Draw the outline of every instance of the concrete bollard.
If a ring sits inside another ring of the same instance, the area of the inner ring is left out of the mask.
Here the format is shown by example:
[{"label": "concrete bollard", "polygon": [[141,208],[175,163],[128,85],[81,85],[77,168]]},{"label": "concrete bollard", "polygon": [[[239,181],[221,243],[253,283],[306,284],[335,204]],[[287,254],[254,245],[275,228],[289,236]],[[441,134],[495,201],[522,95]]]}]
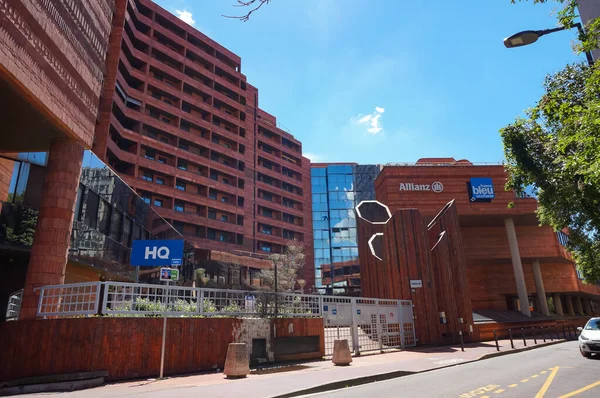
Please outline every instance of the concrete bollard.
[{"label": "concrete bollard", "polygon": [[349,365],[352,361],[351,352],[349,348],[348,342],[345,338],[341,340],[334,340],[334,348],[332,361],[334,365],[341,366],[345,366]]},{"label": "concrete bollard", "polygon": [[248,353],[247,352],[245,343],[229,343],[224,369],[224,373],[227,378],[243,378],[250,374]]}]

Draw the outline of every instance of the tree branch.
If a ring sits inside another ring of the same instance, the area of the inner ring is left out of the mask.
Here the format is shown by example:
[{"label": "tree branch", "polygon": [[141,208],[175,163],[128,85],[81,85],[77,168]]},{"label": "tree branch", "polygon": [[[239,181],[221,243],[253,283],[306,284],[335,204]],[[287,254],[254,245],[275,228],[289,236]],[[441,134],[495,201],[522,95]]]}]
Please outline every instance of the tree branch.
[{"label": "tree branch", "polygon": [[241,16],[221,15],[226,18],[237,19],[243,22],[248,21],[252,13],[253,13],[259,9],[265,4],[269,4],[271,0],[251,0],[245,1],[241,0],[237,0],[238,4],[233,7],[249,7],[253,5],[258,2],[258,6],[256,6],[252,9],[246,14]]}]

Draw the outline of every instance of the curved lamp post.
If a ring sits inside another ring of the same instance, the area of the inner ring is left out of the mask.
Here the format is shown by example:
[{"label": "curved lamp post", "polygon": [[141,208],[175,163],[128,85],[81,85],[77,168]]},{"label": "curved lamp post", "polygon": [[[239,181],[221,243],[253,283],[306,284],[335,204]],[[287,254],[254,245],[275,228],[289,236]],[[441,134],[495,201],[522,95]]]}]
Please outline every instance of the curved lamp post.
[{"label": "curved lamp post", "polygon": [[[506,48],[512,48],[524,46],[531,44],[535,42],[542,36],[567,29],[575,27],[579,30],[580,33],[583,33],[583,29],[581,23],[574,23],[569,26],[543,30],[528,30],[517,33],[503,40]],[[593,59],[591,54],[589,51],[585,51],[587,61],[590,66],[593,66]]]}]

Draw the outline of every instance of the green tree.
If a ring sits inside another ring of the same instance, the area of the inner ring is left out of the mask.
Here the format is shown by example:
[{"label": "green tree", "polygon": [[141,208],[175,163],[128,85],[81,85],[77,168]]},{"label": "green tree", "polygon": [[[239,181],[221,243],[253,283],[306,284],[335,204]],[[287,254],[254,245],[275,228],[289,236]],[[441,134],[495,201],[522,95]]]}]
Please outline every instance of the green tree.
[{"label": "green tree", "polygon": [[[547,76],[544,83],[545,93],[534,107],[526,111],[526,117],[520,118],[500,131],[504,146],[508,175],[507,188],[522,194],[526,187],[532,186],[539,202],[538,217],[541,223],[550,225],[556,230],[568,229],[569,235],[568,249],[573,253],[579,269],[588,283],[600,281],[600,221],[600,68],[580,64],[574,64],[553,75]],[[600,17],[588,24],[588,33],[576,47],[580,50],[598,47]],[[572,0],[555,0],[566,5],[558,14],[560,23],[566,26],[573,21],[576,2]]]}]

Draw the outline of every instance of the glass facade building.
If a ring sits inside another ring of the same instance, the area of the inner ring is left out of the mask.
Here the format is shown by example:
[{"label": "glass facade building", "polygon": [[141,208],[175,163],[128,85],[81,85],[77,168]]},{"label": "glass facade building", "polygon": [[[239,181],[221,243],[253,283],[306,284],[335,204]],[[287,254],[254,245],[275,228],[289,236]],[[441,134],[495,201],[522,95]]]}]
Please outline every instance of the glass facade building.
[{"label": "glass facade building", "polygon": [[374,181],[383,166],[377,165],[336,164],[313,164],[311,170],[311,176],[313,207],[313,222],[316,287],[320,293],[329,294],[360,295],[360,268],[358,251],[356,223],[354,207],[363,200],[375,200]]},{"label": "glass facade building", "polygon": [[[84,282],[102,280],[135,281],[135,268],[129,264],[132,241],[140,239],[183,239],[181,233],[161,216],[107,166],[89,150],[84,154],[79,184],[64,283]],[[47,153],[19,153],[14,156],[0,158],[10,172],[10,179],[7,185],[8,189],[0,200],[0,271],[4,277],[0,279],[0,320],[2,320],[8,298],[24,286],[31,248],[37,224],[42,193],[47,170]],[[192,278],[194,254],[190,245],[186,244],[185,260],[181,271],[183,280]],[[152,283],[159,283],[157,271],[153,268],[154,273],[140,272],[140,280]]]}]

